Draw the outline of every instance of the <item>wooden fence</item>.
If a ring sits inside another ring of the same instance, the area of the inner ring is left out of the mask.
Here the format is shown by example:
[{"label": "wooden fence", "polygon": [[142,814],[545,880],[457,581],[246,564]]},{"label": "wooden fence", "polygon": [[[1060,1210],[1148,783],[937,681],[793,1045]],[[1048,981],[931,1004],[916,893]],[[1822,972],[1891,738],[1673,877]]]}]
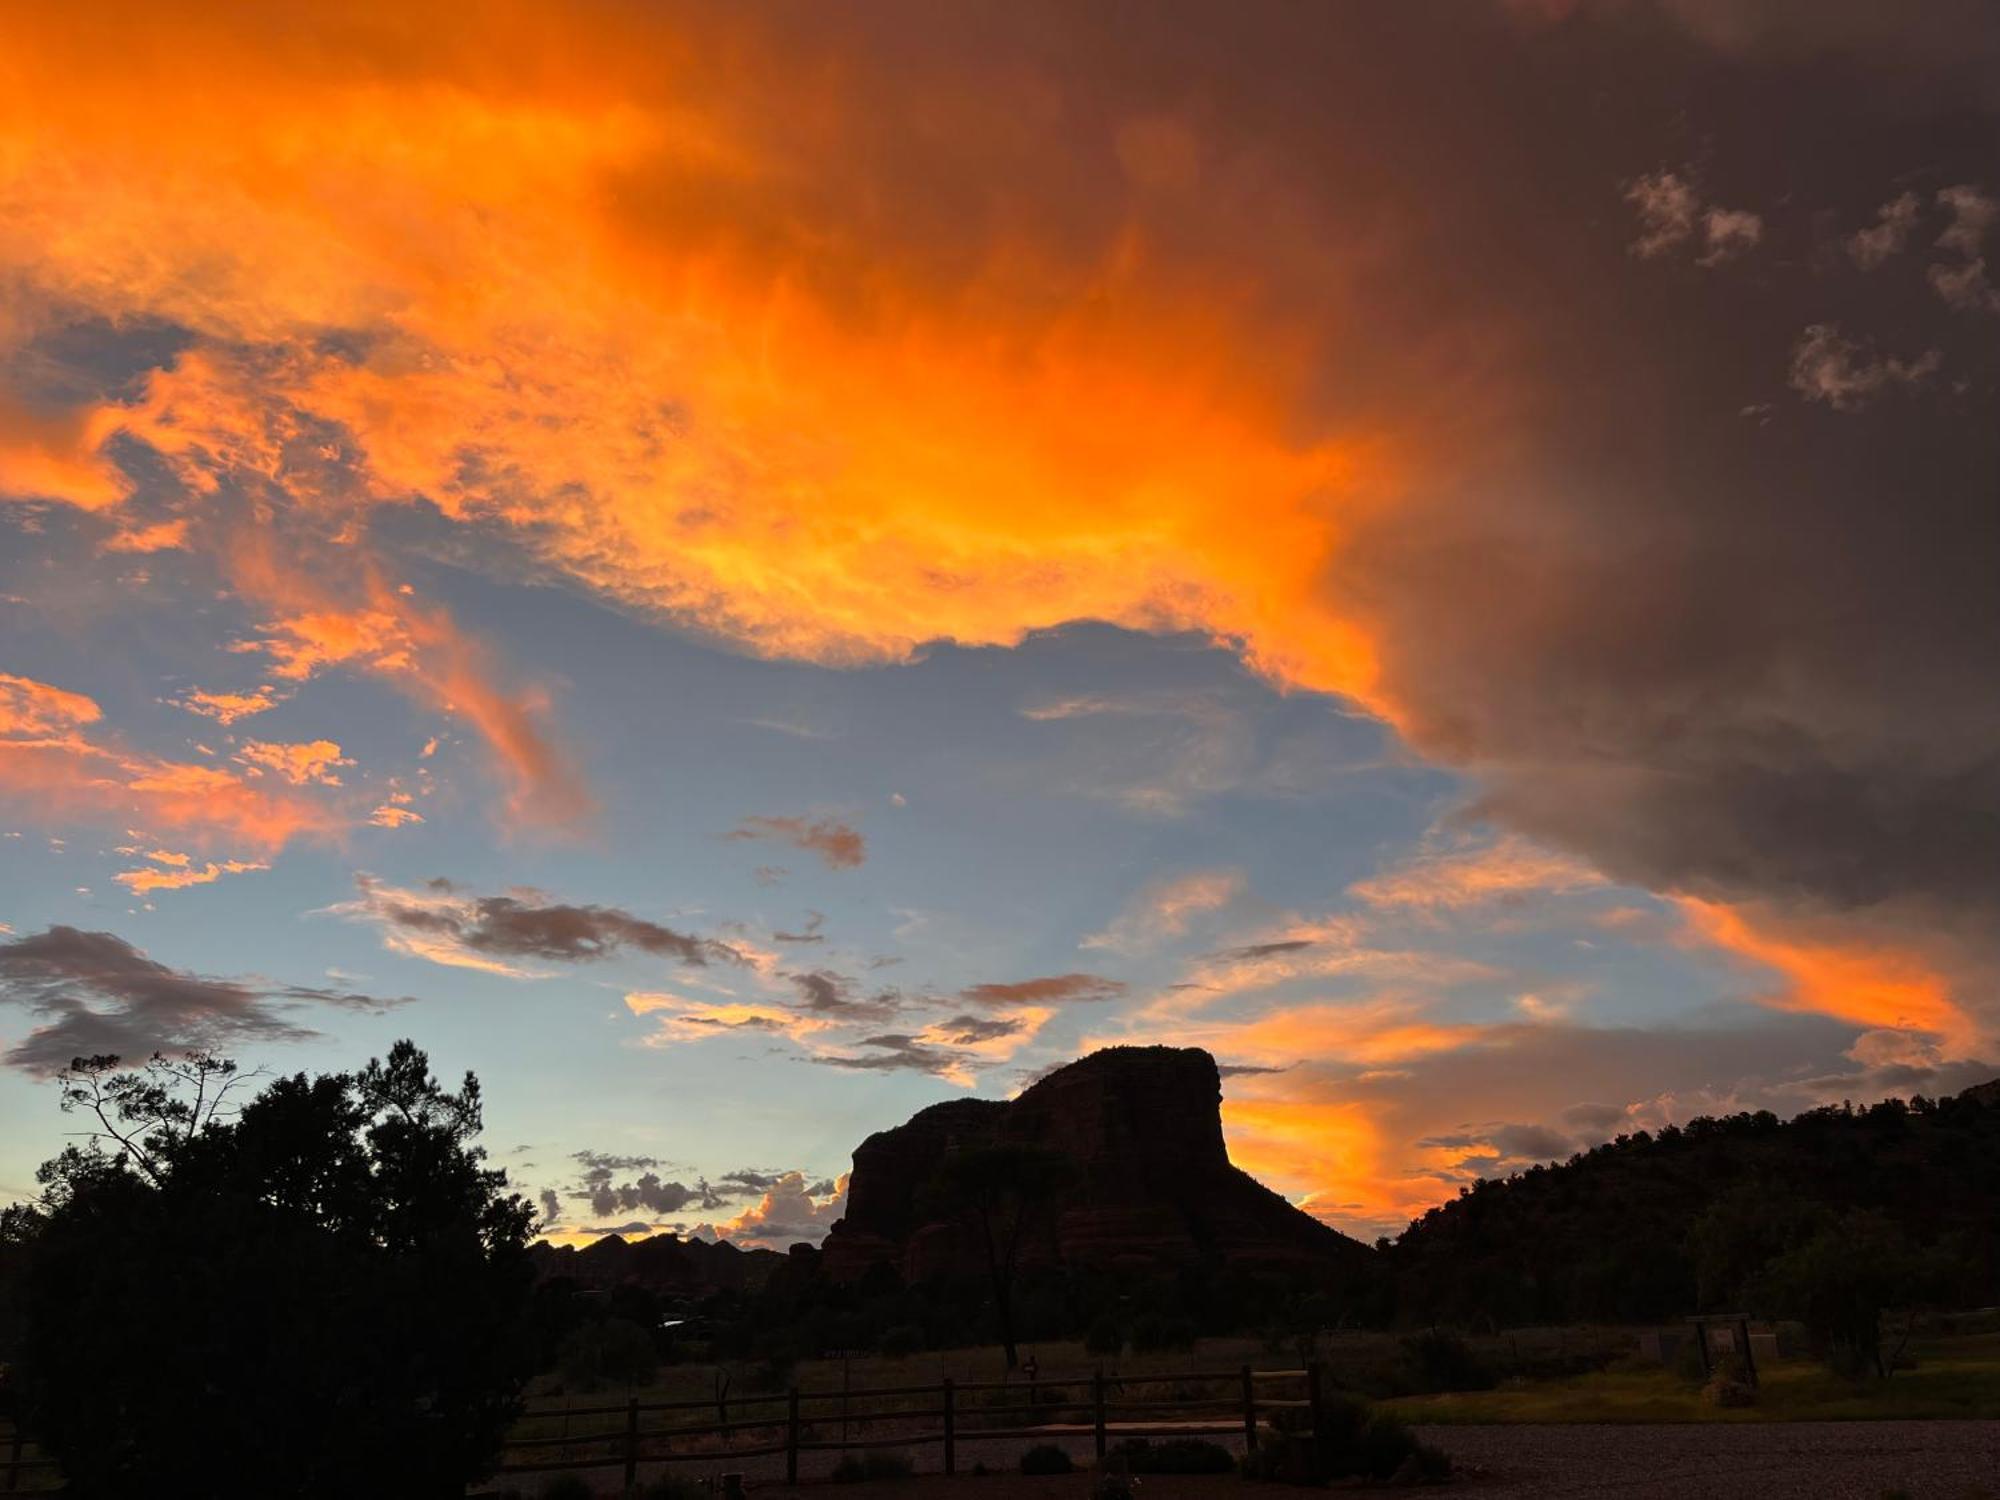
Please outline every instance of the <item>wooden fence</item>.
[{"label": "wooden fence", "polygon": [[[1324,1383],[1317,1363],[1304,1368],[1123,1376],[1099,1371],[1008,1382],[957,1382],[852,1390],[800,1391],[699,1401],[645,1402],[526,1410],[519,1427],[622,1418],[595,1431],[509,1437],[503,1445],[503,1465],[495,1479],[582,1469],[622,1469],[624,1488],[634,1490],[641,1464],[702,1462],[722,1467],[746,1459],[783,1456],[786,1483],[797,1484],[801,1454],[941,1446],[942,1472],[956,1474],[961,1441],[1090,1439],[1100,1460],[1114,1438],[1232,1436],[1254,1450],[1264,1418],[1278,1408],[1308,1409],[1317,1425]],[[47,1488],[40,1477],[30,1490],[25,1475],[56,1479],[54,1459],[25,1456],[25,1440],[16,1425],[7,1433],[8,1457],[0,1462],[0,1494],[34,1494]],[[674,1419],[695,1412],[715,1412],[715,1421],[681,1425]],[[1157,1399],[1124,1399],[1157,1387],[1174,1387],[1174,1393]],[[1187,1395],[1186,1390],[1225,1387],[1221,1396]],[[1280,1383],[1300,1392],[1289,1397],[1271,1392]],[[851,1437],[854,1428],[888,1428]]]},{"label": "wooden fence", "polygon": [[[1099,1371],[1008,1382],[957,1382],[852,1390],[804,1391],[706,1401],[640,1402],[591,1407],[530,1409],[524,1421],[619,1419],[623,1421],[590,1433],[509,1438],[499,1478],[576,1469],[622,1469],[626,1489],[635,1486],[641,1465],[692,1461],[723,1467],[742,1460],[783,1456],[786,1483],[797,1484],[801,1454],[941,1446],[942,1472],[956,1474],[959,1444],[972,1441],[1090,1439],[1100,1460],[1114,1438],[1236,1436],[1254,1450],[1265,1415],[1282,1408],[1309,1409],[1316,1423],[1324,1384],[1318,1364],[1302,1368],[1121,1376]],[[696,1411],[715,1412],[715,1422],[673,1425],[672,1418]],[[1174,1395],[1148,1400],[1123,1399],[1151,1387],[1176,1387]],[[1226,1387],[1220,1396],[1185,1395],[1190,1388]],[[1300,1392],[1287,1398],[1269,1390],[1281,1382]],[[644,1419],[657,1413],[668,1421],[649,1427]],[[851,1429],[871,1426],[880,1430],[850,1437]]]}]

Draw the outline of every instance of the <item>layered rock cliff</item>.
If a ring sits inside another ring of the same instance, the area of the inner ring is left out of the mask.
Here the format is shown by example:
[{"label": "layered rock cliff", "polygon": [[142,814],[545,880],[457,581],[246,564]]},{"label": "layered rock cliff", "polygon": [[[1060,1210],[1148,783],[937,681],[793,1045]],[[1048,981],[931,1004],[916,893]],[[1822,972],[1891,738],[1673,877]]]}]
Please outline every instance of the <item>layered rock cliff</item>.
[{"label": "layered rock cliff", "polygon": [[1075,1179],[1040,1234],[1023,1249],[1023,1260],[1140,1271],[1212,1259],[1235,1267],[1334,1272],[1363,1265],[1373,1252],[1306,1215],[1230,1163],[1220,1127],[1220,1075],[1212,1056],[1198,1049],[1120,1047],[1101,1051],[1048,1075],[1011,1101],[957,1100],[922,1110],[903,1125],[871,1135],[854,1151],[847,1210],[822,1248],[822,1266],[834,1279],[855,1279],[877,1264],[888,1263],[910,1281],[977,1270],[977,1256],[962,1228],[924,1212],[925,1191],[951,1151],[993,1144],[1025,1144],[1062,1152],[1075,1166]]}]

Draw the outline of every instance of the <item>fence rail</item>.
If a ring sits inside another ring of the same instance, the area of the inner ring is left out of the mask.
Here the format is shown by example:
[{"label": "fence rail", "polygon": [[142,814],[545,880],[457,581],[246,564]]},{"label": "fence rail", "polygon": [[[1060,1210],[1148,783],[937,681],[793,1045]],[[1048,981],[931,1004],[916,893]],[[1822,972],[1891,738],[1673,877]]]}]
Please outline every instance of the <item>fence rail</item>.
[{"label": "fence rail", "polygon": [[[590,1433],[511,1438],[503,1445],[503,1465],[496,1478],[584,1468],[622,1468],[628,1491],[636,1482],[640,1465],[692,1462],[724,1463],[784,1455],[786,1483],[798,1483],[800,1454],[942,1446],[942,1471],[956,1473],[958,1444],[966,1441],[1089,1438],[1101,1460],[1113,1438],[1236,1436],[1254,1450],[1265,1416],[1279,1410],[1311,1410],[1316,1423],[1321,1408],[1321,1371],[1316,1364],[1301,1368],[1122,1376],[1096,1371],[1040,1376],[1030,1382],[956,1382],[946,1377],[939,1384],[819,1391],[694,1401],[628,1402],[621,1406],[529,1409],[523,1419],[535,1421],[622,1416],[623,1424]],[[1109,1392],[1158,1387],[1230,1387],[1229,1394],[1112,1401]],[[713,1410],[718,1421],[685,1426],[644,1426],[643,1416]],[[1266,1393],[1276,1381],[1303,1384],[1303,1398]],[[731,1418],[731,1408],[783,1407],[771,1416]],[[867,1403],[930,1397],[919,1407],[871,1406]],[[740,1433],[769,1433],[773,1438],[738,1446],[732,1441]],[[884,1423],[892,1429],[849,1438],[849,1429]],[[961,1398],[997,1394],[1019,1400],[968,1404]],[[806,1411],[805,1403],[840,1402],[839,1411]],[[506,1461],[516,1454],[537,1455],[553,1448],[565,1456]],[[818,1429],[838,1425],[840,1438],[824,1437]],[[1069,1412],[1088,1414],[1081,1420],[1057,1420]]]}]

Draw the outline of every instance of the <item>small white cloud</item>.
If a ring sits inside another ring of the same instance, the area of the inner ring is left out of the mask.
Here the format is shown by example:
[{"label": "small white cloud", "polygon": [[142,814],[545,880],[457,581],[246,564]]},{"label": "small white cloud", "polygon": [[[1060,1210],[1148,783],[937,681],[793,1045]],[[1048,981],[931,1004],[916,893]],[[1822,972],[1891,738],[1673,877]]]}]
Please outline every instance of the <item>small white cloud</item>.
[{"label": "small white cloud", "polygon": [[1905,248],[1919,215],[1919,201],[1915,193],[1906,192],[1881,206],[1874,225],[1855,233],[1847,242],[1848,253],[1857,266],[1864,270],[1876,269]]},{"label": "small white cloud", "polygon": [[1943,359],[1935,348],[1911,360],[1879,356],[1841,334],[1836,324],[1813,324],[1806,329],[1792,351],[1789,385],[1807,400],[1822,402],[1839,411],[1857,410],[1891,389],[1916,387],[1935,373]]}]

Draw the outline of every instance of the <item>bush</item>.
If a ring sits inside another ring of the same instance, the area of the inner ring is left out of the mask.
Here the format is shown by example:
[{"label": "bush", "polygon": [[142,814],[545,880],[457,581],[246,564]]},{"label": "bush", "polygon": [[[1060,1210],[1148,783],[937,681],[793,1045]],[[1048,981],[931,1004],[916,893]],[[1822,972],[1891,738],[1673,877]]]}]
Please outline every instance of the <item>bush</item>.
[{"label": "bush", "polygon": [[914,1474],[913,1463],[906,1454],[893,1450],[869,1450],[860,1454],[844,1454],[833,1470],[831,1477],[834,1482],[845,1483],[908,1479]]},{"label": "bush", "polygon": [[1231,1472],[1237,1466],[1233,1455],[1219,1444],[1194,1438],[1174,1438],[1154,1444],[1143,1438],[1135,1438],[1119,1443],[1107,1457],[1116,1460],[1122,1471],[1135,1474],[1210,1474]]},{"label": "bush", "polygon": [[1312,1429],[1303,1413],[1283,1409],[1280,1429],[1243,1458],[1242,1471],[1246,1478],[1299,1485],[1319,1485],[1330,1479],[1359,1478],[1405,1482],[1433,1482],[1449,1476],[1449,1456],[1418,1442],[1400,1421],[1385,1414],[1373,1414],[1359,1401],[1334,1396],[1323,1404],[1320,1423]]},{"label": "bush", "polygon": [[1434,1328],[1405,1339],[1403,1343],[1405,1362],[1417,1390],[1425,1394],[1489,1389],[1495,1384],[1495,1376],[1461,1336],[1452,1331]]},{"label": "bush", "polygon": [[595,1491],[582,1479],[574,1475],[561,1475],[546,1482],[540,1492],[540,1500],[596,1500]]},{"label": "bush", "polygon": [[887,1357],[902,1358],[922,1352],[926,1345],[923,1328],[917,1326],[905,1324],[893,1326],[883,1331],[877,1341],[878,1352]]},{"label": "bush", "polygon": [[1092,1489],[1092,1500],[1135,1500],[1135,1483],[1128,1475],[1108,1472],[1098,1478]]},{"label": "bush", "polygon": [[1028,1449],[1021,1457],[1019,1468],[1023,1475],[1051,1475],[1066,1474],[1073,1471],[1074,1464],[1066,1450],[1053,1444],[1044,1444]]},{"label": "bush", "polygon": [[1125,1341],[1123,1328],[1116,1319],[1107,1314],[1094,1319],[1088,1327],[1084,1336],[1084,1348],[1088,1354],[1101,1356],[1116,1356],[1122,1351]]}]

